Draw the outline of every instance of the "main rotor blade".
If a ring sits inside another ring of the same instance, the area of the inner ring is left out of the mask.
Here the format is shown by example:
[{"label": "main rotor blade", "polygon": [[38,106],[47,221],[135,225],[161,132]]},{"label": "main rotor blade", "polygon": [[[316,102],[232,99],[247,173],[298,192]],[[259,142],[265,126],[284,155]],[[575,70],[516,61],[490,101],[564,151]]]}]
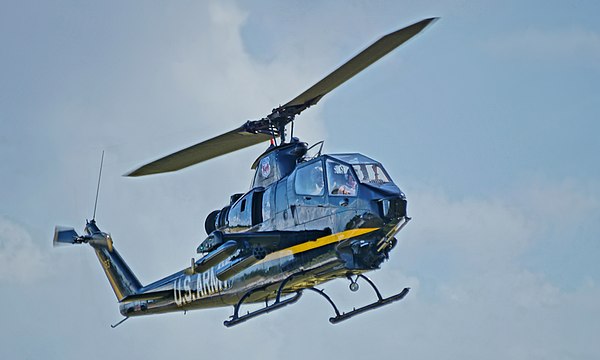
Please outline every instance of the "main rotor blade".
[{"label": "main rotor blade", "polygon": [[[420,32],[426,27],[439,18],[428,18],[384,36],[357,55],[301,94],[283,106],[284,107],[306,105],[307,107],[316,104],[322,97],[372,64]],[[303,111],[304,107],[299,111]]]},{"label": "main rotor blade", "polygon": [[294,116],[310,106],[315,104],[325,95],[420,32],[438,18],[428,18],[384,36],[304,92],[286,104],[272,111],[273,113],[262,119],[248,122],[239,128],[174,153],[147,164],[125,175],[128,176],[139,176],[176,171],[212,158],[232,152],[268,140],[287,124],[293,120]]},{"label": "main rotor blade", "polygon": [[244,126],[184,149],[142,166],[125,175],[132,177],[154,174],[176,171],[195,164],[265,141],[269,140],[272,136],[260,133],[255,134],[248,132]]}]

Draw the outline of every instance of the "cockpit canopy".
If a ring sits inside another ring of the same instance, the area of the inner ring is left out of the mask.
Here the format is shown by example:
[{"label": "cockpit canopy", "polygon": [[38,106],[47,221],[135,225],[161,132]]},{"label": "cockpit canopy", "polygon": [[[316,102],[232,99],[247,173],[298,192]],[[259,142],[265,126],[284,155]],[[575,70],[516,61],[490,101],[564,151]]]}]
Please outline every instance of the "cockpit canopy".
[{"label": "cockpit canopy", "polygon": [[379,186],[392,182],[388,174],[380,163],[366,156],[356,153],[351,154],[335,154],[329,156],[342,161],[352,166],[358,178],[359,182],[372,185]]},{"label": "cockpit canopy", "polygon": [[[307,186],[314,186],[320,182],[319,178],[323,179],[323,175],[313,174],[318,170],[322,174],[326,168],[328,186],[332,194],[336,194],[339,188],[340,194],[344,194],[344,188],[341,184],[346,184],[346,188],[354,182],[358,182],[375,186],[382,186],[392,182],[389,176],[381,164],[373,159],[358,153],[348,153],[346,154],[334,154],[322,156],[326,159],[325,167],[319,167],[311,173],[304,174],[300,177],[306,177]],[[252,167],[256,171],[250,188],[266,187],[290,174],[298,164],[306,160],[304,156],[307,150],[307,144],[296,140],[290,143],[270,148],[255,161]],[[305,192],[317,191],[313,189]]]},{"label": "cockpit canopy", "polygon": [[353,197],[358,195],[358,184],[361,183],[387,191],[400,191],[392,181],[387,173],[379,162],[360,154],[335,154],[331,155],[323,155],[309,160],[298,165],[294,181],[294,186],[296,195],[321,196],[326,192],[331,196]]}]

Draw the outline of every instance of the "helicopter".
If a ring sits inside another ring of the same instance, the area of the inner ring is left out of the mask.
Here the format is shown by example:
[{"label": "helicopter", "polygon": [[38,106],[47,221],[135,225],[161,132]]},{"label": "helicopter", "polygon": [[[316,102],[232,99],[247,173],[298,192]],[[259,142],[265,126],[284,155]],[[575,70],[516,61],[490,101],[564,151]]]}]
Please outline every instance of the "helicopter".
[{"label": "helicopter", "polygon": [[[435,22],[439,18],[427,18],[384,36],[289,102],[272,110],[265,118],[249,120],[238,128],[143,165],[124,176],[135,177],[176,171],[237,150],[269,141],[269,146],[250,167],[255,171],[250,191],[233,194],[225,206],[210,213],[205,220],[206,237],[197,248],[200,259],[191,259],[190,266],[148,285],[142,284],[114,247],[111,235],[100,230],[94,217],[86,223],[83,235],[79,235],[73,228],[56,226],[53,245],[88,244],[93,248],[117,298],[120,312],[124,317],[115,327],[131,317],[218,307],[233,306],[233,315],[223,323],[229,327],[297,302],[305,291],[312,291],[322,296],[332,307],[335,315],[328,319],[333,324],[402,299],[409,293],[409,287],[390,297],[383,297],[375,284],[364,274],[380,267],[397,243],[396,235],[412,220],[407,214],[407,199],[380,162],[359,153],[322,154],[323,140],[311,146],[293,136],[295,117],[308,108],[316,104],[328,93]],[[377,298],[374,302],[347,312],[340,311],[330,296],[316,286],[338,278],[349,279],[351,291],[358,291],[360,279],[372,288]],[[244,314],[240,312],[243,305],[265,303],[262,307]],[[287,125],[291,125],[291,135],[287,138]]]}]

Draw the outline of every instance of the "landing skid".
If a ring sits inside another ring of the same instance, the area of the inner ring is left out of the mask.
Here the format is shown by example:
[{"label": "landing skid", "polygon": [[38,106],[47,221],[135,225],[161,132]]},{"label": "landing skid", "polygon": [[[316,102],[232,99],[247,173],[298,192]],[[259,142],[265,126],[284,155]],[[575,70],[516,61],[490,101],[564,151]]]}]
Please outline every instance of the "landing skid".
[{"label": "landing skid", "polygon": [[[410,288],[405,288],[399,293],[384,299],[375,284],[369,278],[362,274],[358,274],[357,276],[365,280],[374,290],[378,298],[378,300],[372,303],[351,311],[346,313],[340,313],[331,299],[321,290],[310,288],[310,290],[314,290],[324,296],[330,303],[334,309],[336,316],[329,318],[330,323],[335,324],[348,319],[356,315],[378,308],[396,301],[402,300],[409,292]],[[356,280],[350,284],[356,284]]]},{"label": "landing skid", "polygon": [[[372,303],[345,313],[341,313],[331,298],[323,290],[317,289],[312,287],[296,291],[293,295],[285,299],[281,298],[282,292],[286,284],[294,277],[305,273],[301,272],[290,276],[283,281],[279,286],[274,303],[270,304],[265,300],[265,307],[256,311],[250,312],[240,316],[239,311],[242,304],[254,293],[266,290],[266,287],[259,288],[248,291],[238,302],[234,307],[234,313],[229,320],[224,321],[225,327],[231,327],[263,314],[265,314],[283,307],[294,303],[298,301],[302,295],[303,290],[310,290],[315,292],[324,297],[330,304],[335,312],[335,316],[329,318],[330,323],[335,324],[348,319],[357,315],[383,306],[402,299],[408,294],[410,288],[405,288],[398,294],[385,298],[383,298],[377,287],[369,278],[362,274],[357,274],[357,279],[362,278],[372,287],[377,296],[378,300]],[[351,280],[351,286],[356,284],[356,280]],[[356,285],[355,289],[359,288]]]}]

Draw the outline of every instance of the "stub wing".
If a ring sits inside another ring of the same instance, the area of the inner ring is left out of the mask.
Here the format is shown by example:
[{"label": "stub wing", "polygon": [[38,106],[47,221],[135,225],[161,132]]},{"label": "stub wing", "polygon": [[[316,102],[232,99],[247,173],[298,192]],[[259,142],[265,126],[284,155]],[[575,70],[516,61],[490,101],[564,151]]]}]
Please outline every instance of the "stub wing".
[{"label": "stub wing", "polygon": [[331,234],[329,230],[308,230],[306,231],[272,231],[258,232],[224,233],[220,231],[214,231],[198,248],[198,252],[209,251],[204,257],[195,262],[194,272],[204,272],[209,268],[229,258],[229,262],[218,270],[216,275],[219,280],[224,281],[254,264],[265,257],[267,254],[293,246],[318,239]]}]

